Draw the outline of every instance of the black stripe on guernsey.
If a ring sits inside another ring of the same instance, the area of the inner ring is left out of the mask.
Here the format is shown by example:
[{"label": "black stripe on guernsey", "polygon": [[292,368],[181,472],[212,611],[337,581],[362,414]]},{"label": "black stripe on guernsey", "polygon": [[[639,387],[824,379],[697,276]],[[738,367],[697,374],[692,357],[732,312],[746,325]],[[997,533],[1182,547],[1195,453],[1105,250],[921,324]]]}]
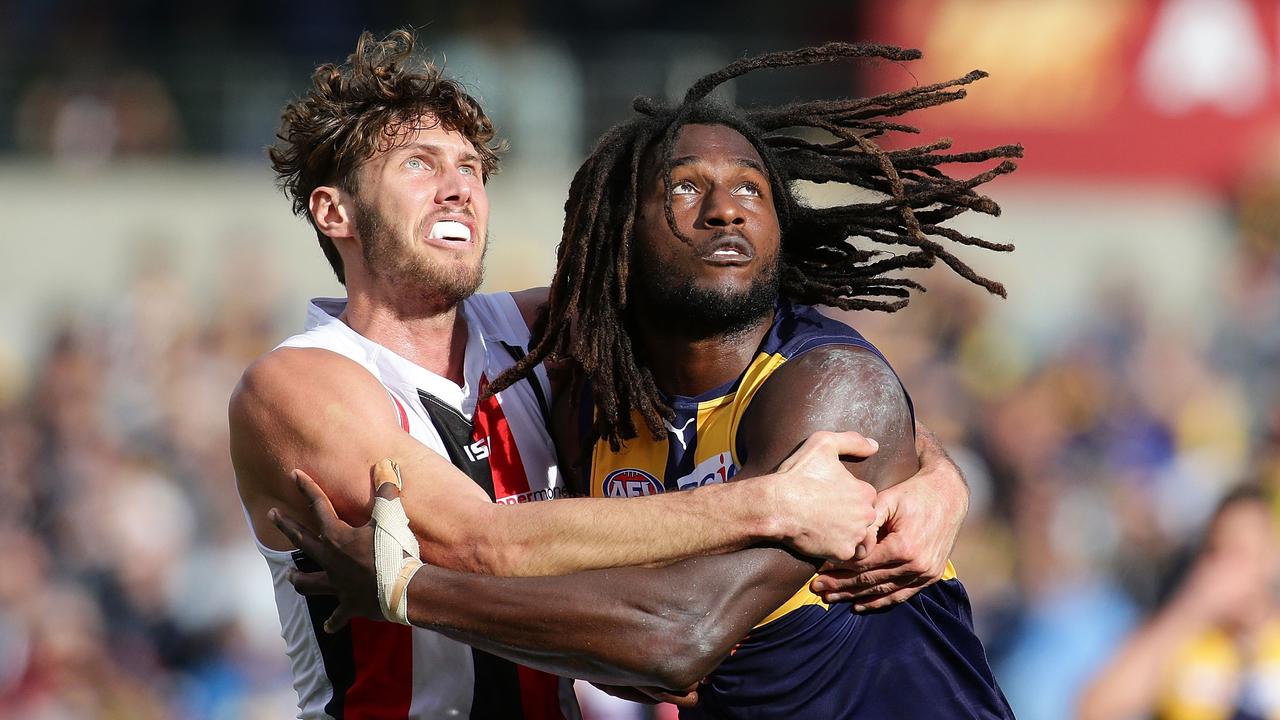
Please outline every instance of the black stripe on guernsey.
[{"label": "black stripe on guernsey", "polygon": [[478,454],[473,447],[473,425],[455,407],[419,388],[418,394],[426,412],[442,441],[452,463],[466,474],[484,490],[493,501],[496,497],[492,474],[488,459],[488,453]]},{"label": "black stripe on guernsey", "polygon": [[521,720],[524,716],[517,668],[513,663],[477,649],[472,650],[475,679],[471,712],[470,717],[476,720],[506,718]]},{"label": "black stripe on guernsey", "polygon": [[[535,371],[531,371],[524,379],[529,383],[539,407],[546,427],[552,427],[550,409],[548,401],[540,382],[539,382]],[[524,358],[526,354],[522,349],[501,341],[500,344],[517,363]]]},{"label": "black stripe on guernsey", "polygon": [[697,405],[693,403],[692,407],[676,407],[674,421],[667,423],[668,439],[668,452],[663,485],[668,492],[678,490],[678,480],[691,474],[695,466],[694,461],[698,440]]},{"label": "black stripe on guernsey", "polygon": [[[453,464],[465,473],[487,493],[492,501],[495,497],[495,487],[487,453],[480,455],[473,450],[473,424],[455,408],[424,390],[418,389],[419,397]],[[517,668],[513,663],[473,648],[472,652],[475,680],[473,687],[473,702],[470,717],[477,720],[492,718],[507,718],[521,720],[524,716]]]},{"label": "black stripe on guernsey", "polygon": [[[351,632],[349,624],[336,633],[329,633],[323,630],[324,623],[337,608],[338,600],[336,596],[320,595],[306,595],[305,599],[312,629],[321,655],[323,667],[333,689],[333,695],[324,708],[328,715],[335,718],[344,718],[346,692],[354,682],[355,670]],[[323,569],[299,550],[290,553],[295,566],[300,572],[317,572]]]}]

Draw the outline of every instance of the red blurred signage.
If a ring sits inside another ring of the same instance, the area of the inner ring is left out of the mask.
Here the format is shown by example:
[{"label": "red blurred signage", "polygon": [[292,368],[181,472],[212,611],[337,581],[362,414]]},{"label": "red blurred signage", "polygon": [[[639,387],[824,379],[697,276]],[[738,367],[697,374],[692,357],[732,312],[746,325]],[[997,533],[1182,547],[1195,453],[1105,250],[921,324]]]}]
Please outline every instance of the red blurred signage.
[{"label": "red blurred signage", "polygon": [[868,39],[921,49],[925,57],[899,73],[880,65],[871,71],[872,81],[884,89],[957,77],[974,68],[986,69],[992,76],[973,85],[966,100],[919,114],[912,119],[930,133],[956,137],[960,148],[1020,141],[1028,151],[1021,174],[1118,178],[1164,178],[1231,186],[1241,175],[1271,168],[1280,155],[1280,0],[874,0],[868,3]]}]

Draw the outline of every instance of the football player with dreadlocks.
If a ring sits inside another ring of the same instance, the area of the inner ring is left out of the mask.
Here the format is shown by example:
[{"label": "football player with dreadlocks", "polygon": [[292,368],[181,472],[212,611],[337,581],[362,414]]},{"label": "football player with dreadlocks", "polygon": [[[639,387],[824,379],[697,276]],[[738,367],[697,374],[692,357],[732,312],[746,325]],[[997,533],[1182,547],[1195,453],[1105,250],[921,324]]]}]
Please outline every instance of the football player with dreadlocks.
[{"label": "football player with dreadlocks", "polygon": [[[675,108],[638,99],[639,118],[610,130],[573,179],[555,274],[539,339],[524,359],[492,383],[492,392],[508,386],[545,360],[568,361],[576,374],[575,391],[561,394],[555,427],[561,460],[590,496],[616,496],[637,482],[670,491],[756,476],[786,467],[788,454],[814,432],[854,430],[879,441],[879,453],[857,465],[857,475],[885,492],[917,470],[914,412],[905,390],[881,353],[853,329],[814,310],[813,304],[894,311],[921,285],[893,273],[942,261],[959,274],[998,296],[1004,289],[960,261],[944,243],[1012,250],[941,225],[967,210],[996,215],[1000,208],[974,188],[1015,168],[1018,145],[951,154],[947,140],[905,149],[882,149],[880,135],[916,130],[895,119],[904,113],[957,99],[982,73],[880,96],[743,110],[713,104],[707,97],[721,83],[756,69],[825,63],[846,58],[914,59],[919,52],[874,45],[831,44],[742,60],[698,81]],[[369,559],[375,528],[354,529],[333,517],[315,486],[304,482],[322,538],[281,517],[284,532],[330,572],[294,578],[302,592],[338,592],[351,612],[373,583],[394,604],[407,603],[407,619],[532,666],[597,682],[627,684],[638,671],[635,648],[670,640],[654,616],[696,619],[660,675],[668,689],[699,682],[698,703],[684,717],[1012,717],[972,628],[968,598],[953,572],[888,611],[865,613],[825,603],[810,584],[820,563],[776,547],[759,547],[652,568],[625,568],[539,578],[489,578],[420,565],[410,547],[389,545],[380,526],[376,580]],[[861,201],[825,208],[810,207],[795,193],[797,181],[846,183],[867,192]],[[951,177],[942,165],[1000,161],[969,178]],[[378,495],[392,499],[397,491],[387,482]]]}]

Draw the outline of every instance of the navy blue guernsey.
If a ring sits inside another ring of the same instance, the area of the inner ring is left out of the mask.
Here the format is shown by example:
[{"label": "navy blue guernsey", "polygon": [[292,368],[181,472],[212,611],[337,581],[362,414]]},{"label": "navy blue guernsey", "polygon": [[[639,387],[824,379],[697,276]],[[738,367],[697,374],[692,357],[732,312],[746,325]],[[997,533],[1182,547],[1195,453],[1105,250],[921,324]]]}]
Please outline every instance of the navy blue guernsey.
[{"label": "navy blue guernsey", "polygon": [[[816,720],[928,718],[1012,718],[1012,713],[991,672],[982,645],[974,633],[968,596],[949,563],[944,578],[900,605],[884,611],[856,614],[847,603],[828,606],[805,586],[755,627],[701,686],[699,707],[681,711],[681,718],[812,718]],[[588,481],[592,497],[625,497],[684,489],[731,480],[740,466],[741,450],[737,444],[738,426],[753,397],[777,368],[810,350],[833,345],[855,346],[885,357],[854,329],[807,306],[783,302],[778,307],[773,324],[748,368],[733,381],[695,397],[668,397],[676,416],[669,426],[667,439],[655,441],[643,433],[615,453],[604,440],[594,445]]]}]

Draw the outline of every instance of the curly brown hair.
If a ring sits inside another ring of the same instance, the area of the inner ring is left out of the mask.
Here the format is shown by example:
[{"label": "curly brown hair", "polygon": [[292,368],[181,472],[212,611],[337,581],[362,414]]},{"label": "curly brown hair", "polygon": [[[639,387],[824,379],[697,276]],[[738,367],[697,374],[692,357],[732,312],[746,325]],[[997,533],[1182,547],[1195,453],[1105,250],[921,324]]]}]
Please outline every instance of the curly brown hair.
[{"label": "curly brown hair", "polygon": [[332,240],[319,230],[309,212],[310,194],[321,185],[334,185],[352,194],[357,193],[357,171],[362,164],[376,154],[389,151],[408,141],[421,116],[432,115],[444,129],[461,134],[473,145],[482,162],[483,180],[496,171],[504,144],[496,141],[492,123],[478,103],[458,82],[443,75],[443,69],[432,62],[409,63],[416,42],[412,32],[399,29],[380,41],[370,32],[361,33],[356,48],[343,65],[328,63],[315,68],[310,91],[284,108],[277,143],[267,151],[280,188],[292,200],[294,214],[306,217],[316,229],[318,240],[339,281],[345,284],[344,264]]}]

